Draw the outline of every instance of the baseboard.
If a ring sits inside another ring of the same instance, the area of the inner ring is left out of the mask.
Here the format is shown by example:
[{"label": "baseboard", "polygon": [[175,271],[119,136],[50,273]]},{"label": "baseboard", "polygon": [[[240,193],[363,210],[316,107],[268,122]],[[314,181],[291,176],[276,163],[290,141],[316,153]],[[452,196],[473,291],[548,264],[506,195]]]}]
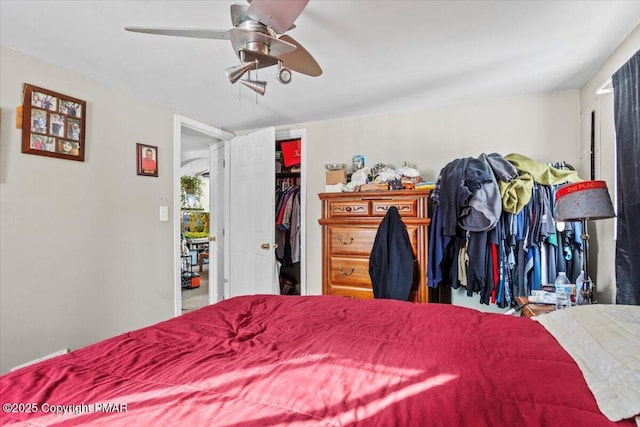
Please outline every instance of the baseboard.
[{"label": "baseboard", "polygon": [[29,361],[20,365],[14,367],[9,371],[14,371],[21,368],[40,362],[55,357],[69,353],[71,351],[68,349],[63,349],[50,354],[49,354],[37,359]]}]

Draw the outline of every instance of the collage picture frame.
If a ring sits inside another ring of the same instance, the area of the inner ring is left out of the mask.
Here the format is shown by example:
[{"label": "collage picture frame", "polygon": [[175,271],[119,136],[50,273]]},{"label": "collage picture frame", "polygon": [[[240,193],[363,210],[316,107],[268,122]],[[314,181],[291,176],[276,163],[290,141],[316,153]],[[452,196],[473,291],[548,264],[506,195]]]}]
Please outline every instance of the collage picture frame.
[{"label": "collage picture frame", "polygon": [[85,157],[86,102],[82,100],[55,92],[29,84],[25,84],[24,89],[23,115],[22,122],[22,152],[25,153],[84,162]]}]

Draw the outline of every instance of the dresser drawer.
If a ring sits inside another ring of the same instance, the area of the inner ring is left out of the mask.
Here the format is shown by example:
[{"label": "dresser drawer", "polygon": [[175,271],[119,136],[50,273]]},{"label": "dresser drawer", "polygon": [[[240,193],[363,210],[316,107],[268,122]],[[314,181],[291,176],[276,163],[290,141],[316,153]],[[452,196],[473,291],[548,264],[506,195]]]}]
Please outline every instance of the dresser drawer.
[{"label": "dresser drawer", "polygon": [[329,254],[343,254],[364,255],[368,256],[371,252],[377,231],[377,227],[363,227],[341,226],[330,226],[328,229],[329,245]]},{"label": "dresser drawer", "polygon": [[329,284],[329,287],[326,294],[359,299],[373,299],[374,297],[373,291],[370,287],[369,289],[359,288]]},{"label": "dresser drawer", "polygon": [[409,218],[410,217],[418,217],[418,203],[417,199],[391,200],[393,199],[382,199],[378,200],[371,200],[372,208],[371,207],[372,216],[379,216],[384,217],[391,206],[396,206],[401,217]]},{"label": "dresser drawer", "polygon": [[363,257],[329,256],[329,282],[333,285],[345,285],[357,288],[372,289],[371,280],[369,274],[369,257]]},{"label": "dresser drawer", "polygon": [[[327,231],[329,239],[329,255],[345,254],[362,255],[369,256],[373,247],[379,224],[373,227],[330,226]],[[406,227],[407,231],[414,255],[417,254],[419,226],[408,225]]]},{"label": "dresser drawer", "polygon": [[353,217],[365,217],[370,216],[370,205],[368,200],[350,200],[346,201],[332,200],[328,204],[328,218]]}]

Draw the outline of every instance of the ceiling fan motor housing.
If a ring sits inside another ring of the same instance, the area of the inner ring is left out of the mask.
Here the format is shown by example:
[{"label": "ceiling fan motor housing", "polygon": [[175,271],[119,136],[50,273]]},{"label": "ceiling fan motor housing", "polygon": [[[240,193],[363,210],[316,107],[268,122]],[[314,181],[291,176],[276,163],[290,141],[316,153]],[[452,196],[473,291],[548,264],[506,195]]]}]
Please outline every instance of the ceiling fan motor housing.
[{"label": "ceiling fan motor housing", "polygon": [[238,28],[254,32],[262,33],[271,37],[277,37],[276,33],[270,28],[256,20],[247,20],[240,23],[237,27]]},{"label": "ceiling fan motor housing", "polygon": [[265,43],[257,41],[253,42],[247,42],[244,48],[246,50],[251,52],[258,53],[264,55],[269,55],[269,51],[270,51],[269,47],[270,46]]}]

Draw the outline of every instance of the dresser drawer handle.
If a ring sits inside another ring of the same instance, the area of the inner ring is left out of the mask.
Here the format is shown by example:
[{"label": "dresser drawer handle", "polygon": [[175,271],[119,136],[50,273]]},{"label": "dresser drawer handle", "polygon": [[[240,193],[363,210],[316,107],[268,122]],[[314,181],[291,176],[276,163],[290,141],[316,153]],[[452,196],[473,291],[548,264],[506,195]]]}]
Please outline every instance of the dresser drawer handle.
[{"label": "dresser drawer handle", "polygon": [[342,266],[340,266],[339,268],[338,266],[338,271],[344,275],[349,275],[353,274],[353,273],[355,269],[354,267],[351,267],[351,271],[347,272],[344,271]]},{"label": "dresser drawer handle", "polygon": [[361,213],[365,213],[365,206],[357,205],[355,206],[334,206],[331,210],[335,213],[356,213],[360,212]]},{"label": "dresser drawer handle", "polygon": [[386,211],[392,206],[395,206],[398,210],[399,211],[403,211],[408,210],[406,211],[411,211],[411,206],[407,205],[379,205],[381,206],[376,206],[376,209],[387,212]]},{"label": "dresser drawer handle", "polygon": [[338,236],[337,240],[343,244],[344,245],[348,245],[352,243],[354,239],[352,238],[354,237],[350,237],[348,243],[345,239],[345,241],[343,241],[342,236]]}]

